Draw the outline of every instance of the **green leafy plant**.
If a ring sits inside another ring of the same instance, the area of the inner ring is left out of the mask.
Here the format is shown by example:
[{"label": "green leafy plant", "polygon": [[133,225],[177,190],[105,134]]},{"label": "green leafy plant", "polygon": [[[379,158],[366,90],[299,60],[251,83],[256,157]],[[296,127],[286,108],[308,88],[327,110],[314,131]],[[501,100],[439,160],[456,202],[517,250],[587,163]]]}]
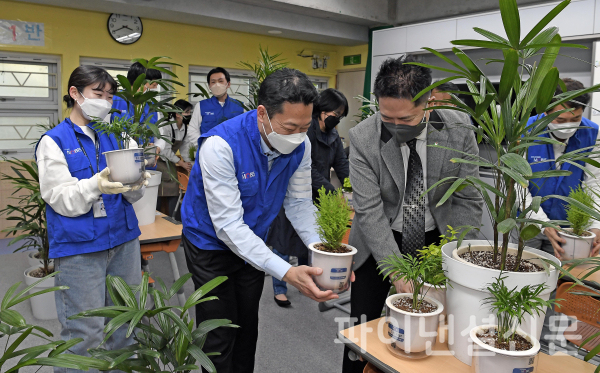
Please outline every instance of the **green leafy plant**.
[{"label": "green leafy plant", "polygon": [[282,59],[280,59],[281,53],[270,55],[268,49],[269,48],[263,50],[261,46],[259,46],[259,52],[260,54],[258,63],[240,62],[237,64],[242,68],[251,70],[253,74],[252,78],[250,80],[249,95],[244,95],[248,101],[248,103],[240,102],[246,111],[255,110],[258,106],[258,91],[263,80],[272,73],[288,66],[288,62]]},{"label": "green leafy plant", "polygon": [[[83,370],[93,369],[107,370],[109,364],[102,360],[64,353],[84,339],[78,338],[67,341],[52,341],[47,337],[53,337],[52,333],[48,330],[39,326],[28,324],[24,317],[18,312],[12,309],[16,305],[30,298],[43,294],[59,290],[67,290],[67,286],[60,286],[44,289],[31,294],[27,294],[40,283],[57,274],[53,273],[39,280],[17,293],[20,283],[13,284],[6,292],[0,304],[0,341],[4,342],[5,346],[4,350],[0,356],[0,371],[7,373],[17,372],[22,368],[32,366],[41,366],[59,367]],[[21,344],[30,337],[37,337],[45,341],[45,344],[36,345],[26,348],[19,349]],[[9,361],[20,358],[13,366],[7,367]]]},{"label": "green leafy plant", "polygon": [[344,192],[352,193],[352,186],[349,178],[348,177],[344,179],[342,188]]},{"label": "green leafy plant", "polygon": [[16,159],[4,160],[10,163],[14,175],[2,174],[0,179],[10,183],[14,188],[11,199],[17,203],[8,205],[0,211],[0,215],[5,215],[8,221],[16,223],[14,226],[4,229],[3,232],[7,232],[9,236],[16,236],[9,242],[9,246],[18,242],[22,244],[14,251],[36,249],[43,263],[44,275],[48,275],[52,270],[49,264],[49,244],[46,217],[46,204],[41,195],[40,189],[38,168],[36,162],[32,161],[28,162]]},{"label": "green leafy plant", "polygon": [[367,98],[361,95],[354,97],[354,98],[360,101],[363,105],[359,109],[359,114],[353,116],[358,119],[354,122],[359,123],[365,120],[369,117],[376,113],[379,109],[379,105],[376,99],[374,97],[373,99]]},{"label": "green leafy plant", "polygon": [[323,186],[318,190],[319,196],[316,205],[318,210],[315,213],[317,228],[317,232],[323,245],[329,250],[337,250],[341,245],[342,240],[348,228],[348,223],[350,220],[351,211],[341,190],[339,189],[334,192],[327,192]]},{"label": "green leafy plant", "polygon": [[422,260],[432,260],[432,265],[427,267],[424,276],[425,283],[433,284],[446,285],[445,279],[446,279],[445,273],[442,267],[442,253],[441,249],[444,245],[457,239],[460,232],[449,225],[448,224],[446,233],[441,235],[439,243],[433,243],[418,251],[419,255]]},{"label": "green leafy plant", "polygon": [[544,283],[533,287],[528,284],[518,291],[516,287],[511,290],[508,289],[504,282],[507,277],[501,272],[494,282],[488,285],[487,289],[491,296],[483,300],[481,304],[489,305],[492,312],[495,312],[498,323],[497,338],[500,343],[509,343],[514,340],[517,328],[524,320],[526,314],[533,316],[534,313],[539,316],[544,313],[547,308],[555,304],[558,300],[543,300],[538,296],[547,288]]},{"label": "green leafy plant", "polygon": [[[413,290],[412,303],[413,310],[420,310],[428,290],[422,291],[427,273],[432,273],[437,265],[437,256],[424,256],[420,258],[407,254],[400,255],[394,254],[380,260],[377,266],[384,278],[389,278],[391,282],[403,280],[411,285]],[[447,279],[442,270],[441,277],[436,277],[430,284],[437,288],[446,283]]]},{"label": "green leafy plant", "polygon": [[[199,303],[217,300],[215,296],[205,296],[213,289],[228,279],[224,276],[217,277],[196,290],[187,300],[183,307],[167,305],[192,275],[188,273],[180,278],[169,289],[159,278],[160,289],[149,287],[149,274],[144,272],[141,285],[131,289],[120,277],[108,275],[106,281],[107,291],[115,306],[109,306],[83,312],[70,318],[75,319],[85,317],[105,317],[111,319],[106,325],[104,331],[106,335],[100,346],[102,346],[119,327],[127,326],[127,337],[134,335],[135,344],[119,350],[109,350],[99,347],[88,352],[94,357],[107,362],[111,370],[151,372],[187,372],[200,369],[198,365],[210,372],[215,372],[215,367],[208,357],[219,353],[204,353],[202,350],[209,332],[220,327],[238,327],[225,319],[215,319],[203,321],[194,330],[194,321],[189,315],[189,310]],[[153,306],[147,303],[151,297]]]},{"label": "green leafy plant", "polygon": [[[591,215],[587,212],[572,204],[567,204],[566,208],[567,220],[571,225],[573,233],[578,236],[582,236],[584,232],[588,229],[592,222]],[[572,189],[569,195],[570,198],[586,206],[594,206],[594,200],[591,193],[579,185],[576,189]]]},{"label": "green leafy plant", "polygon": [[[451,73],[450,77],[438,81],[415,96],[414,101],[442,83],[465,78],[468,90],[451,93],[452,99],[443,101],[455,106],[434,106],[427,109],[456,110],[470,115],[479,127],[474,128],[478,142],[485,141],[493,148],[497,161],[490,161],[483,157],[461,152],[452,162],[489,168],[494,175],[495,185],[489,185],[475,176],[462,177],[447,177],[429,187],[429,191],[447,183],[449,187],[439,202],[438,206],[446,202],[453,193],[467,187],[476,189],[483,198],[493,224],[493,259],[505,271],[510,232],[516,230],[518,238],[517,263],[511,270],[518,271],[522,256],[525,241],[536,236],[542,227],[560,228],[562,221],[541,221],[531,218],[529,213],[539,211],[541,203],[551,198],[563,200],[581,209],[596,219],[600,218],[600,212],[568,197],[558,195],[534,196],[531,205],[526,204],[526,191],[529,183],[538,178],[569,176],[571,171],[552,169],[535,173],[526,159],[528,149],[532,146],[543,144],[562,144],[549,136],[548,124],[560,115],[573,109],[558,110],[526,125],[534,110],[538,113],[548,112],[582,94],[599,90],[600,84],[586,89],[567,92],[555,96],[556,87],[560,85],[565,92],[566,88],[559,76],[558,68],[552,67],[562,47],[585,48],[579,45],[563,43],[556,27],[545,27],[572,1],[566,0],[561,2],[538,22],[527,35],[521,38],[519,11],[515,0],[499,0],[500,10],[507,38],[479,28],[473,29],[488,40],[456,40],[451,43],[457,46],[486,48],[503,51],[503,59],[484,59],[486,63],[498,63],[503,66],[498,90],[466,52],[455,46],[452,50],[459,63],[430,48],[423,48],[446,62],[446,66],[442,67],[416,62],[412,64]],[[599,162],[595,160],[600,154],[589,147],[566,153],[555,160],[549,159],[540,162],[569,164],[592,176],[579,162],[600,166]],[[458,94],[471,95],[476,103],[474,110],[457,98]],[[468,231],[480,227],[469,227],[460,234],[459,245]],[[529,61],[540,54],[542,59],[538,62]],[[438,145],[430,145],[456,152],[457,150]]]},{"label": "green leafy plant", "polygon": [[195,145],[190,145],[189,149],[188,150],[188,154],[189,158],[193,163],[195,160],[197,150],[197,146]]}]

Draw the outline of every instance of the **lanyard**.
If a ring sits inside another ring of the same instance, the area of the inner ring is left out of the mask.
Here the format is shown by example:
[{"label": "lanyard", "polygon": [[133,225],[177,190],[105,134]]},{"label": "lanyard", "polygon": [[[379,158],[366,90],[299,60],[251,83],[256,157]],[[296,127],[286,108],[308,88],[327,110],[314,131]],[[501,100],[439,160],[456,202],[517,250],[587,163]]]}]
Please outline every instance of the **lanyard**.
[{"label": "lanyard", "polygon": [[76,131],[75,130],[73,126],[74,133],[77,140],[82,150],[82,151],[87,158],[89,162],[91,171],[92,171],[92,175],[93,175],[98,172],[99,168],[99,162],[100,146],[100,142],[97,134],[94,130],[95,136],[95,145],[96,161],[97,167],[95,172],[93,168],[92,163],[85,149],[77,135]]}]

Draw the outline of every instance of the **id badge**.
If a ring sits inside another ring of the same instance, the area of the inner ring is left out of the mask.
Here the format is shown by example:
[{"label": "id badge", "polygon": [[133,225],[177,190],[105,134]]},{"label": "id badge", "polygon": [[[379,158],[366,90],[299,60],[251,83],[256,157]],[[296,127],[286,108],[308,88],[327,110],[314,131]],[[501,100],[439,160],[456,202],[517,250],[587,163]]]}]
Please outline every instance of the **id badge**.
[{"label": "id badge", "polygon": [[95,218],[106,217],[107,215],[105,209],[104,203],[102,197],[100,197],[93,205],[93,210],[94,216]]}]

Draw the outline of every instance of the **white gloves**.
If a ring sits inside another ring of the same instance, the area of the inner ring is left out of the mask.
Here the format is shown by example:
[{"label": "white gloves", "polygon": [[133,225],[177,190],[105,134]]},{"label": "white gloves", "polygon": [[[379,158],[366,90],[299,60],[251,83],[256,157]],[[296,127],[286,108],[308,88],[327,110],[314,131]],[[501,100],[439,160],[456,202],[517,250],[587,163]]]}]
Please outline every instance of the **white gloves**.
[{"label": "white gloves", "polygon": [[151,174],[149,172],[145,171],[142,176],[143,180],[142,182],[136,185],[131,188],[131,191],[136,191],[149,184],[149,181],[147,181],[151,178]]},{"label": "white gloves", "polygon": [[[123,186],[123,184],[119,182],[113,182],[109,181],[108,176],[110,172],[109,168],[107,167],[97,174],[97,178],[98,188],[102,194],[119,194],[127,192],[133,189],[127,186]],[[146,180],[143,182],[148,183],[148,181]]]}]

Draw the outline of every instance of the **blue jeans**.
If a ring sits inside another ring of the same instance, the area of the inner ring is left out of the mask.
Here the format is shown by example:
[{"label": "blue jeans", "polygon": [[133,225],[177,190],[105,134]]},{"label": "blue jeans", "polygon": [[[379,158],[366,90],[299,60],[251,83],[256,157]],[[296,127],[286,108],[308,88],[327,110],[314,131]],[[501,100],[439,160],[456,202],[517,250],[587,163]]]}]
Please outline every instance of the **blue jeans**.
[{"label": "blue jeans", "polygon": [[[108,274],[121,277],[127,284],[138,285],[141,281],[141,262],[139,238],[130,241],[105,251],[59,258],[54,260],[56,272],[61,272],[56,275],[56,286],[66,285],[70,289],[55,292],[55,296],[58,318],[62,326],[61,337],[64,341],[75,338],[83,338],[84,340],[70,349],[74,354],[88,356],[87,350],[99,346],[104,337],[105,318],[96,317],[68,320],[68,317],[87,310],[113,305],[106,288],[105,281]],[[128,325],[125,324],[111,336],[103,347],[110,350],[123,348],[133,343],[133,334],[129,339],[125,337]],[[54,367],[54,373],[68,373],[79,372],[78,370]]]},{"label": "blue jeans", "polygon": [[[274,295],[287,294],[287,284],[284,280],[279,280],[275,277],[272,278],[273,283]],[[283,254],[279,252],[273,247],[273,252],[281,258],[287,262],[289,262],[290,256]],[[298,265],[307,265],[309,259],[305,258],[298,258]]]}]

